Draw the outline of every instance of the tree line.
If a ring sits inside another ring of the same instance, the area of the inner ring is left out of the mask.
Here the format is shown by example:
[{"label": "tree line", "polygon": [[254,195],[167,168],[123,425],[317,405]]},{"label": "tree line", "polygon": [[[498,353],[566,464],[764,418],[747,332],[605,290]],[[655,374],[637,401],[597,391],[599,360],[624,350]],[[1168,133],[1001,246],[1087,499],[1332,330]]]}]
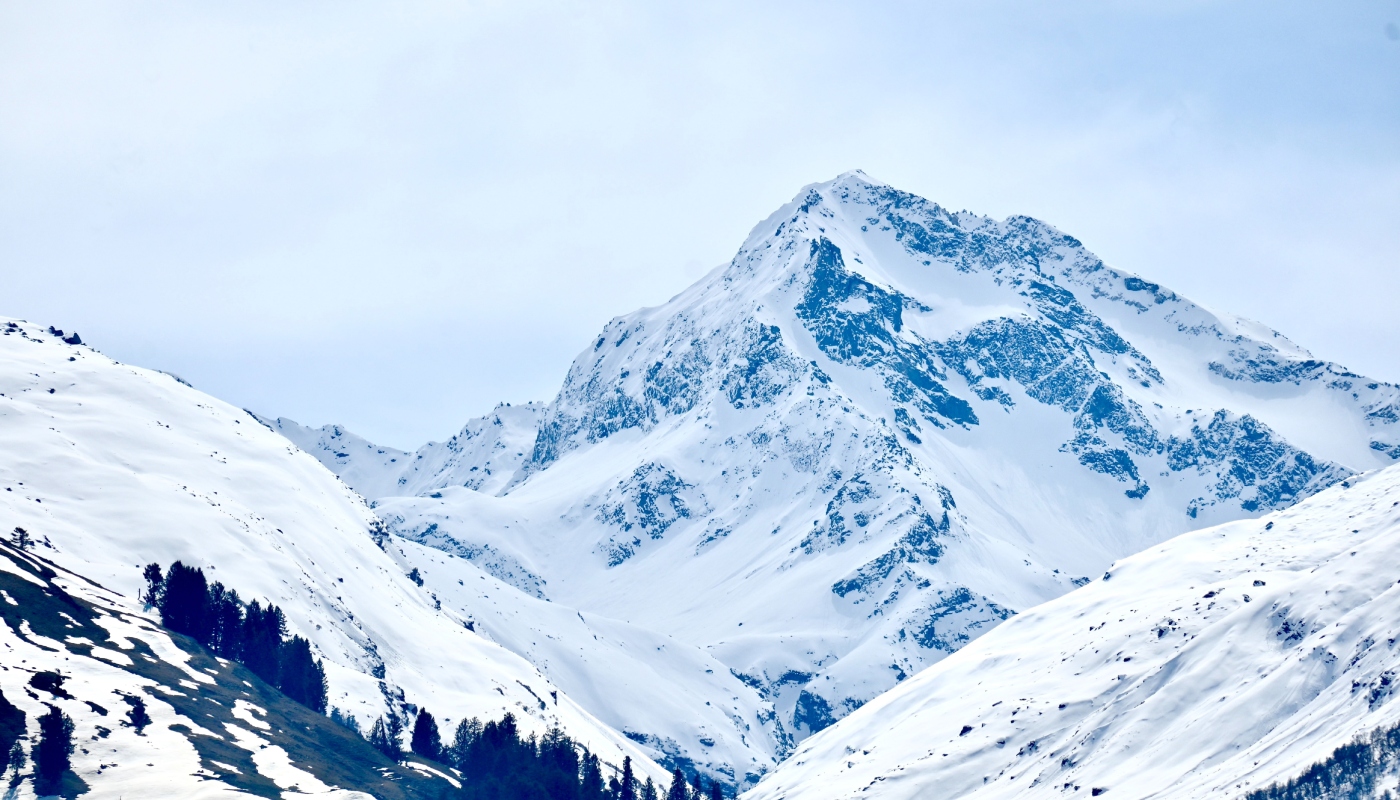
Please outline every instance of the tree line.
[{"label": "tree line", "polygon": [[[688,781],[679,768],[672,773],[669,786],[657,785],[650,776],[641,781],[636,777],[630,757],[625,757],[620,774],[605,775],[605,766],[598,756],[554,726],[542,736],[521,736],[514,716],[508,712],[501,720],[482,722],[475,717],[458,723],[450,742],[444,744],[434,716],[423,708],[417,712],[409,742],[411,752],[427,760],[458,770],[463,787],[457,796],[467,800],[618,800],[724,800],[724,786],[717,781],[707,783],[698,773]],[[403,725],[392,716],[375,721],[369,736],[370,743],[394,761],[404,758],[400,737]]]},{"label": "tree line", "polygon": [[236,591],[218,582],[209,583],[201,568],[187,566],[176,560],[166,574],[156,562],[147,566],[143,574],[146,584],[143,600],[158,610],[165,628],[187,635],[220,657],[242,664],[268,684],[280,690],[291,699],[322,714],[327,709],[327,685],[323,665],[313,657],[309,642],[301,636],[289,636],[283,611],[270,603],[264,606],[257,599],[245,604]]},{"label": "tree line", "polygon": [[[444,744],[434,716],[424,708],[417,712],[409,739],[409,752],[460,772],[462,787],[457,797],[473,800],[724,800],[724,788],[718,781],[707,783],[698,773],[689,779],[679,770],[674,770],[668,787],[635,776],[630,758],[625,758],[620,774],[607,775],[601,759],[555,726],[541,736],[521,736],[514,716],[508,713],[499,721],[462,720],[456,727],[451,742]],[[288,633],[285,618],[279,607],[254,601],[245,604],[236,591],[216,582],[210,583],[201,569],[175,561],[166,572],[155,562],[145,567],[143,601],[158,610],[165,628],[187,635],[218,656],[241,664],[294,700],[322,714],[327,710],[327,685],[322,663],[313,658],[308,640]],[[369,744],[396,763],[404,758],[404,723],[396,713],[377,718],[366,734],[353,719],[332,708],[331,717],[365,737]]]},{"label": "tree line", "polygon": [[1389,787],[1394,786],[1400,770],[1400,723],[1358,737],[1351,742],[1336,749],[1328,758],[1314,764],[1295,779],[1249,793],[1244,800],[1331,800],[1335,798],[1376,798],[1380,800],[1393,800],[1394,796]]}]

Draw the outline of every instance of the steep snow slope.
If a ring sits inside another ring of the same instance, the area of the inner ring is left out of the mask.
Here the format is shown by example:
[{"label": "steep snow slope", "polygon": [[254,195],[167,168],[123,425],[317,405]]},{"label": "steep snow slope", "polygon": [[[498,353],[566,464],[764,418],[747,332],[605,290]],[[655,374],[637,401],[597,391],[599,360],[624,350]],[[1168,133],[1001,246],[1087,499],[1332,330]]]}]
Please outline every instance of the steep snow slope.
[{"label": "steep snow slope", "polygon": [[529,731],[557,722],[613,763],[628,753],[654,770],[631,743],[583,711],[525,660],[467,630],[462,619],[436,605],[376,543],[378,524],[365,504],[319,464],[247,414],[157,373],[119,364],[86,347],[70,345],[32,325],[10,322],[0,327],[0,527],[23,527],[41,543],[39,552],[64,567],[129,597],[136,597],[143,563],[184,560],[250,599],[263,598],[283,608],[293,631],[308,638],[327,663],[331,703],[367,722],[389,711],[408,718],[415,706],[426,706],[449,725],[469,715],[494,718],[513,711]]},{"label": "steep snow slope", "polygon": [[[1283,508],[1348,476],[1400,458],[1400,391],[1323,362],[1264,326],[1210,312],[1154,283],[1105,265],[1073,238],[1023,216],[1000,221],[943,208],[853,172],[808,188],[755,229],[734,259],[664,305],[616,319],[577,357],[558,396],[541,412],[533,447],[500,491],[476,492],[460,474],[371,499],[395,534],[468,558],[523,592],[701,646],[735,673],[765,710],[763,731],[736,724],[721,737],[761,763],[1021,611],[1082,585],[1112,561],[1190,529]],[[705,743],[671,732],[688,754],[706,754]],[[345,448],[348,463],[327,465],[349,475],[358,451]],[[643,739],[652,720],[623,726]]]},{"label": "steep snow slope", "polygon": [[1400,466],[1346,481],[1286,511],[1190,533],[1117,563],[1097,582],[1022,614],[809,740],[744,799],[790,798],[1040,797],[1100,795],[1129,798],[1235,797],[1297,775],[1358,734],[1398,721],[1400,706],[1394,699],[1400,654]]}]

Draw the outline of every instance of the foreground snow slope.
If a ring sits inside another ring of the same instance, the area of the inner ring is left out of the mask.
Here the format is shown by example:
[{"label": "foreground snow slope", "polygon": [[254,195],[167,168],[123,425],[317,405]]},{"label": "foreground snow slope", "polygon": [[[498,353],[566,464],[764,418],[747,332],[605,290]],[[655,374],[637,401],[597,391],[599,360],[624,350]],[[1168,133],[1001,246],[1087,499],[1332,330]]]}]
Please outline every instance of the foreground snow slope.
[{"label": "foreground snow slope", "polygon": [[[1400,391],[1321,360],[1266,327],[1207,310],[1150,281],[1106,265],[1078,241],[1037,220],[956,213],[855,172],[812,186],[755,228],[734,259],[663,305],[616,318],[579,354],[556,398],[532,417],[474,420],[448,449],[434,444],[413,455],[416,465],[451,451],[453,464],[431,480],[406,472],[366,443],[345,447],[343,430],[285,431],[368,496],[394,533],[470,560],[523,593],[643,628],[704,649],[746,684],[761,725],[744,718],[718,734],[726,748],[709,747],[686,721],[634,717],[620,726],[639,740],[674,738],[690,758],[749,781],[800,741],[1010,617],[1081,585],[1115,560],[1194,528],[1282,509],[1354,473],[1391,464],[1400,454]],[[718,750],[748,752],[742,763],[723,763]],[[531,450],[518,447],[526,424],[536,427]],[[492,485],[475,483],[493,452]]]},{"label": "foreground snow slope", "polygon": [[1334,487],[1286,511],[1190,533],[1117,563],[1095,583],[1021,614],[811,739],[744,799],[1084,796],[1094,792],[1122,798],[1234,797],[1294,777],[1357,735],[1400,719],[1395,677],[1400,667],[1400,468],[1392,467]]},{"label": "foreground snow slope", "polygon": [[[215,659],[191,641],[159,629],[136,604],[29,553],[0,542],[0,693],[25,716],[23,728],[31,744],[40,738],[39,719],[55,706],[74,722],[72,771],[59,794],[92,798],[205,798],[275,796],[281,790],[335,800],[415,800],[440,797],[449,787],[445,779],[390,762],[361,739],[327,718],[289,700],[241,666]],[[30,770],[16,771],[6,783],[6,799],[30,800],[36,791]],[[150,724],[137,727],[127,713],[138,698],[143,704]],[[61,687],[31,683],[40,671],[63,675]]]},{"label": "foreground snow slope", "polygon": [[310,457],[246,413],[183,385],[168,375],[120,364],[85,346],[70,345],[35,325],[0,321],[0,524],[6,532],[21,526],[40,542],[40,554],[127,597],[136,597],[143,563],[180,561],[199,566],[247,599],[268,599],[285,610],[292,631],[308,638],[327,663],[331,703],[367,724],[384,712],[409,717],[416,706],[425,706],[450,725],[467,716],[497,718],[510,710],[528,731],[557,723],[614,763],[626,754],[645,759],[633,745],[577,706],[524,659],[469,631],[460,617],[436,608],[432,598],[405,575],[405,569],[376,544],[374,516],[361,499]]}]

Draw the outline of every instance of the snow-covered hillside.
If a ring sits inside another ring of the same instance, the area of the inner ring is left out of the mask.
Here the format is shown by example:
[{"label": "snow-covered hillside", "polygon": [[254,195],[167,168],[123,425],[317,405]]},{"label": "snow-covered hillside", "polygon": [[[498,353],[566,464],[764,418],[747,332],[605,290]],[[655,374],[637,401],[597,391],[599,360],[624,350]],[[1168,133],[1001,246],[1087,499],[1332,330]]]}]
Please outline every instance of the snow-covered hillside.
[{"label": "snow-covered hillside", "polygon": [[[576,360],[555,400],[506,426],[505,446],[466,447],[467,432],[497,429],[490,416],[469,424],[454,449],[430,444],[422,462],[462,454],[436,476],[412,475],[363,440],[342,448],[343,431],[283,429],[365,493],[394,534],[470,560],[522,594],[641,628],[707,651],[747,687],[738,704],[757,710],[701,737],[684,721],[640,717],[615,723],[639,741],[674,738],[686,758],[749,782],[792,746],[1011,617],[1087,582],[1111,562],[1188,530],[1280,509],[1350,476],[1400,459],[1400,390],[1317,359],[1273,330],[1202,308],[1153,282],[1107,266],[1073,238],[1030,218],[992,219],[946,209],[855,173],[811,186],[755,229],[734,258],[664,305],[613,320]],[[472,482],[494,452],[491,486]]]},{"label": "snow-covered hillside", "polygon": [[[397,766],[339,724],[289,700],[237,664],[216,659],[188,640],[182,649],[178,639],[147,621],[136,604],[25,551],[0,542],[0,630],[4,667],[0,672],[0,707],[7,717],[5,750],[21,732],[33,743],[41,738],[40,718],[56,707],[73,722],[73,773],[63,776],[59,796],[195,798],[277,796],[279,790],[337,800],[412,800],[441,797],[450,780],[411,763]],[[7,782],[5,797],[29,800],[40,787],[18,766]]]},{"label": "snow-covered hillside", "polygon": [[327,665],[331,703],[366,725],[387,712],[409,718],[415,706],[427,707],[449,726],[468,716],[495,718],[513,711],[525,731],[540,731],[555,722],[614,764],[627,754],[660,776],[635,745],[591,716],[524,659],[467,629],[468,619],[438,606],[430,594],[414,582],[367,505],[318,463],[248,414],[156,372],[127,366],[28,323],[10,322],[0,326],[0,527],[24,529],[38,541],[37,552],[63,567],[134,600],[146,562],[195,564],[246,598],[273,602],[284,610],[292,632],[308,638]]},{"label": "snow-covered hillside", "polygon": [[1131,798],[1233,798],[1297,776],[1356,735],[1400,720],[1395,694],[1400,661],[1400,466],[1348,480],[1286,511],[1186,534],[1115,564],[1093,584],[1024,613],[809,740],[744,799],[1105,796]]}]

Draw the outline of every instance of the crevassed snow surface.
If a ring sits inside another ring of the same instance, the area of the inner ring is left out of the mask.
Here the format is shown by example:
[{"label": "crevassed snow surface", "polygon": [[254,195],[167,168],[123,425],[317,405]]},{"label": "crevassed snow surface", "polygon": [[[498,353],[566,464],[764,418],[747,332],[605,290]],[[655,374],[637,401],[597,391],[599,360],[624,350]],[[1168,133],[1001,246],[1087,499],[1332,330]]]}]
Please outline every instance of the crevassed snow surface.
[{"label": "crevassed snow surface", "polygon": [[1115,564],[1095,583],[1023,613],[809,740],[744,799],[1087,796],[1146,798],[1234,797],[1295,777],[1353,737],[1398,721],[1395,675],[1400,668],[1400,466],[1348,480],[1285,511],[1183,535]]},{"label": "crevassed snow surface", "polygon": [[528,733],[556,723],[612,764],[629,754],[646,770],[665,775],[630,741],[585,711],[523,658],[469,630],[460,614],[438,606],[428,592],[406,577],[407,568],[375,543],[376,518],[362,500],[311,457],[246,413],[184,385],[167,375],[118,363],[85,346],[70,344],[32,324],[0,321],[0,495],[0,527],[24,527],[39,543],[37,551],[65,568],[135,599],[145,563],[185,561],[249,599],[268,600],[284,609],[291,631],[309,639],[327,667],[331,703],[367,725],[380,714],[395,713],[409,721],[417,706],[428,707],[448,729],[464,717],[495,718],[512,711]]},{"label": "crevassed snow surface", "polygon": [[[577,358],[556,398],[517,426],[470,422],[455,449],[429,445],[413,461],[450,450],[456,460],[436,478],[411,477],[367,443],[342,448],[325,432],[283,429],[371,498],[394,534],[466,559],[518,590],[520,607],[537,598],[683,642],[722,663],[747,690],[729,727],[700,733],[692,721],[641,714],[614,723],[641,741],[674,740],[682,756],[741,782],[754,780],[799,742],[1011,617],[1083,584],[1117,559],[1188,530],[1284,508],[1360,471],[1390,464],[1400,456],[1400,391],[1318,359],[1263,325],[1209,311],[1150,281],[1106,265],[1075,239],[1031,218],[998,220],[946,209],[853,172],[808,188],[756,228],[734,258],[665,304],[613,320]],[[473,483],[488,453],[526,453],[517,464],[495,455],[491,485]],[[672,688],[660,663],[653,694],[693,691],[683,680]],[[703,685],[688,704],[720,705]]]}]

